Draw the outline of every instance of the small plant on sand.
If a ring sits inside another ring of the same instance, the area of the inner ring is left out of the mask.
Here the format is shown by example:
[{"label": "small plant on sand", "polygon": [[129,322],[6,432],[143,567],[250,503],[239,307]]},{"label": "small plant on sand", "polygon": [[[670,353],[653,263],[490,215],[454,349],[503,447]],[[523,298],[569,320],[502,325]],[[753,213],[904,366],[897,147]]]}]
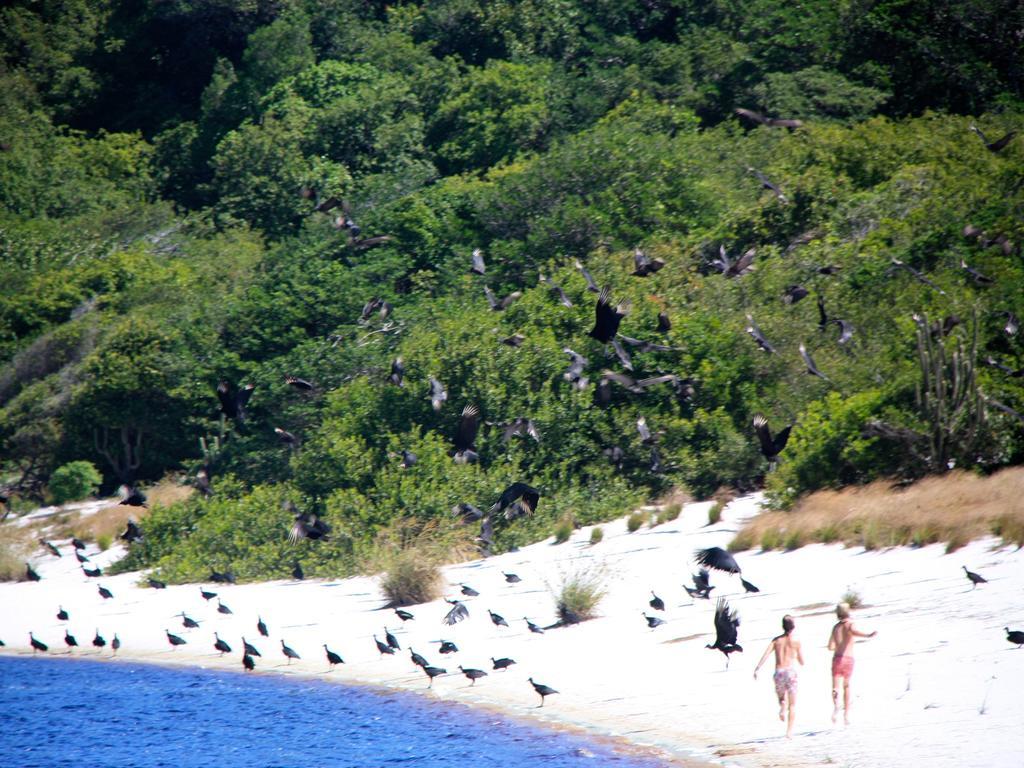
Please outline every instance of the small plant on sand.
[{"label": "small plant on sand", "polygon": [[567,542],[573,533],[575,526],[574,518],[571,513],[566,513],[555,523],[554,532],[555,544],[561,544]]},{"label": "small plant on sand", "polygon": [[863,600],[859,592],[852,587],[848,587],[840,599],[840,602],[845,603],[852,609],[858,609],[864,605]]},{"label": "small plant on sand", "polygon": [[595,545],[599,543],[603,540],[603,530],[600,526],[596,526],[591,530],[590,539],[590,544]]},{"label": "small plant on sand", "polygon": [[677,519],[681,513],[682,509],[682,503],[669,503],[659,514],[660,522],[664,523],[672,521]]},{"label": "small plant on sand", "polygon": [[11,526],[4,526],[0,531],[0,581],[16,581],[22,579],[26,574],[25,562],[29,549],[25,541],[23,530],[16,529]]},{"label": "small plant on sand", "polygon": [[636,511],[629,516],[627,520],[627,529],[631,534],[641,528],[648,518],[647,512]]},{"label": "small plant on sand", "polygon": [[96,541],[97,547],[102,551],[106,551],[112,545],[112,535],[108,533],[105,533],[97,536]]},{"label": "small plant on sand", "polygon": [[468,554],[465,529],[445,529],[433,521],[426,523],[410,520],[401,520],[393,523],[378,535],[373,552],[366,561],[371,570],[383,571],[380,587],[391,605],[396,607],[432,601],[441,595],[442,581],[440,566],[447,559],[464,559]]},{"label": "small plant on sand", "polygon": [[724,505],[721,501],[717,501],[708,509],[708,525],[714,525],[721,521],[722,512]]},{"label": "small plant on sand", "polygon": [[596,614],[597,607],[608,591],[605,586],[607,575],[603,568],[599,566],[580,569],[564,576],[555,598],[557,611],[560,621],[564,625],[574,624],[593,618]]}]

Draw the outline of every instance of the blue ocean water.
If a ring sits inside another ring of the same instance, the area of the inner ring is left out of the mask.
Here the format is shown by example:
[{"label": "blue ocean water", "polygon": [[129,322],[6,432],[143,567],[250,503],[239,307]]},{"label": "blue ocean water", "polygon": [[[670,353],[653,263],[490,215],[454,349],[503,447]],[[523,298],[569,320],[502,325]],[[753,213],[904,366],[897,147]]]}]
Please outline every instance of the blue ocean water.
[{"label": "blue ocean water", "polygon": [[432,768],[500,766],[504,768],[574,768],[612,765],[618,768],[662,768],[661,761],[615,753],[609,746],[574,735],[527,726],[457,704],[425,699],[409,693],[389,693],[322,682],[117,662],[0,657],[0,766],[7,768],[50,768],[92,766],[103,768],[202,768],[338,768],[401,765]]}]

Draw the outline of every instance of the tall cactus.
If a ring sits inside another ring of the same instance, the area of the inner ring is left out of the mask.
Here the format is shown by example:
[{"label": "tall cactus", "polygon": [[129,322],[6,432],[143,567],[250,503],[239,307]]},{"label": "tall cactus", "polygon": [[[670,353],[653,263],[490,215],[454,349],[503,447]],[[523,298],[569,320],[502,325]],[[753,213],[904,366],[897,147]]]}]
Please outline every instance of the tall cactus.
[{"label": "tall cactus", "polygon": [[950,460],[956,456],[970,456],[981,435],[985,412],[975,373],[978,338],[977,318],[972,316],[969,347],[965,348],[963,339],[958,335],[954,351],[949,353],[941,339],[934,339],[927,318],[922,316],[917,319],[917,345],[921,379],[916,388],[916,402],[921,417],[927,427],[928,459],[931,471],[944,472],[950,465]]}]

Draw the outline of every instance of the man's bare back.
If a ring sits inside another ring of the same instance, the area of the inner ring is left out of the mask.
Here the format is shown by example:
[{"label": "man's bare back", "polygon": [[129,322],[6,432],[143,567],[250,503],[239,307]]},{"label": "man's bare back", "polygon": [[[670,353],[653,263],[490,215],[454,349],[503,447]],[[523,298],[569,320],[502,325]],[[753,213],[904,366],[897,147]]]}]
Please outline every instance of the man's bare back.
[{"label": "man's bare back", "polygon": [[844,618],[837,622],[833,627],[828,647],[833,651],[835,656],[852,656],[854,647],[856,634],[852,622],[849,618]]},{"label": "man's bare back", "polygon": [[775,655],[776,669],[782,669],[791,667],[794,659],[801,658],[801,649],[800,642],[794,639],[788,634],[782,634],[773,639],[772,643]]}]

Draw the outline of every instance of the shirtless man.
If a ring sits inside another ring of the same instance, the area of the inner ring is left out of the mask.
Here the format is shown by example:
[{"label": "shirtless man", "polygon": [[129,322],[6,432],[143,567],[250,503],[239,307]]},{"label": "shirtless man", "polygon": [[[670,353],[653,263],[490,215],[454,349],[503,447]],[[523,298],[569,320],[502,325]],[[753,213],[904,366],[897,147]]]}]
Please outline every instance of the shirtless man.
[{"label": "shirtless man", "polygon": [[[779,720],[787,722],[786,738],[791,738],[795,714],[795,703],[797,688],[797,671],[793,664],[794,659],[804,665],[800,642],[793,639],[792,634],[796,623],[791,615],[785,615],[782,620],[784,633],[772,639],[754,670],[754,677],[756,681],[758,671],[769,655],[774,649],[775,661],[774,685],[779,704]],[[786,716],[788,698],[788,722]]]},{"label": "shirtless man", "polygon": [[876,637],[877,631],[863,633],[855,628],[849,616],[850,606],[846,603],[839,603],[836,608],[836,613],[839,620],[833,627],[827,648],[833,651],[832,668],[832,696],[834,708],[831,721],[835,724],[839,711],[839,681],[843,680],[843,701],[844,723],[849,725],[850,691],[850,681],[854,666],[853,652],[856,637]]}]

